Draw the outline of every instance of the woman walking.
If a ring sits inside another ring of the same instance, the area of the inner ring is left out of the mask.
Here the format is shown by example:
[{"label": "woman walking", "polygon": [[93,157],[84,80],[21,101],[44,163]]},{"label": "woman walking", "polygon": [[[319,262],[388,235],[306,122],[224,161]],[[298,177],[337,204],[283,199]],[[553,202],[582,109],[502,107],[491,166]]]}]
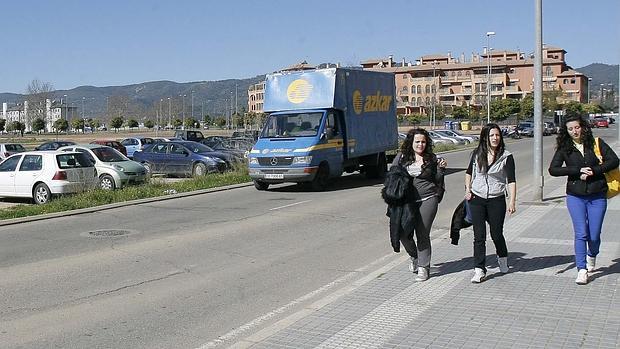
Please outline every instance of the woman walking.
[{"label": "woman walking", "polygon": [[[401,242],[411,259],[409,266],[410,271],[417,274],[415,281],[426,281],[429,277],[431,254],[431,244],[430,235],[431,227],[436,215],[439,203],[443,194],[443,181],[444,171],[447,164],[445,159],[437,157],[433,152],[433,145],[430,136],[426,130],[419,128],[409,130],[399,152],[391,165],[396,166],[402,166],[412,178],[413,187],[412,194],[408,199],[414,206],[414,231],[412,235],[400,237]],[[413,240],[413,234],[417,243]]]},{"label": "woman walking", "polygon": [[598,143],[601,159],[595,154],[596,143],[589,125],[582,117],[569,117],[565,121],[556,140],[556,150],[549,168],[549,173],[553,176],[567,176],[566,195],[566,203],[573,225],[574,235],[575,262],[577,269],[576,283],[581,285],[588,284],[588,273],[595,270],[596,258],[599,252],[601,241],[600,236],[607,205],[606,193],[608,188],[604,174],[618,167],[619,159],[612,149],[600,138]]},{"label": "woman walking", "polygon": [[[500,272],[505,274],[509,271],[507,259],[508,254],[503,229],[506,211],[511,214],[515,212],[516,196],[515,164],[512,154],[506,150],[501,130],[497,124],[490,123],[482,128],[479,143],[472,155],[465,177],[465,195],[471,214],[474,233],[474,274],[470,282],[477,283],[482,282],[486,276],[486,223],[488,222],[491,237],[495,246]],[[508,206],[506,202],[506,190],[508,190]]]}]

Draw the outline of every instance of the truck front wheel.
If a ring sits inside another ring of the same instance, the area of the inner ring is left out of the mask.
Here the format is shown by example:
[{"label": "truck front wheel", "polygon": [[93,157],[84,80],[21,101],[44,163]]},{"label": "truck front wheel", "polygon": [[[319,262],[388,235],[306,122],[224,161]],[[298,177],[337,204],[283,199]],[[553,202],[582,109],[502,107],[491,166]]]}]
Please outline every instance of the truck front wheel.
[{"label": "truck front wheel", "polygon": [[329,167],[326,163],[322,163],[319,167],[315,176],[315,177],[311,183],[311,186],[312,190],[317,191],[321,191],[325,190],[328,185],[329,181]]},{"label": "truck front wheel", "polygon": [[254,180],[254,185],[256,189],[260,191],[264,191],[268,189],[269,187],[269,183],[261,182],[263,181]]}]

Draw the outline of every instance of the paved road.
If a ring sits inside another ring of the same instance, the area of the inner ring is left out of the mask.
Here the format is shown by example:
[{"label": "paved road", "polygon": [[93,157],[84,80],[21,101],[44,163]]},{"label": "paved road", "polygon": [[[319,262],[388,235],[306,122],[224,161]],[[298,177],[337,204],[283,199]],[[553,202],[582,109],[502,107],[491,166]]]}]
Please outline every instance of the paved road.
[{"label": "paved road", "polygon": [[[367,273],[402,263],[401,256],[390,253],[386,229],[385,206],[379,199],[380,184],[368,182],[356,175],[337,180],[331,191],[320,193],[306,193],[291,185],[281,185],[268,192],[257,192],[251,187],[173,200],[138,205],[90,214],[65,217],[0,228],[0,347],[129,347],[133,348],[223,346],[286,318],[341,287],[355,287],[354,280]],[[446,228],[452,209],[462,196],[463,171],[468,157],[465,151],[445,155],[453,172],[447,179],[448,190],[437,220],[437,232]],[[531,179],[530,139],[510,143],[510,148],[516,155],[519,182],[525,187]],[[115,237],[93,237],[88,232],[100,232],[129,234]],[[552,138],[546,136],[546,153],[550,154]]]}]

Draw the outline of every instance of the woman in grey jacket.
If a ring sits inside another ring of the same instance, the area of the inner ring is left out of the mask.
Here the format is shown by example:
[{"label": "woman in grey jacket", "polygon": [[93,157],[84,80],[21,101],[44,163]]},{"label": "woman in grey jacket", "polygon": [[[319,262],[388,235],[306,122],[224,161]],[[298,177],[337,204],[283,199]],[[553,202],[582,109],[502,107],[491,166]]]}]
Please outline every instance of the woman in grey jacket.
[{"label": "woman in grey jacket", "polygon": [[[503,227],[506,211],[511,214],[515,212],[516,194],[515,166],[512,154],[506,150],[499,125],[491,123],[484,126],[481,132],[478,146],[473,153],[465,177],[465,198],[468,202],[471,213],[474,233],[474,275],[471,280],[474,284],[482,282],[486,276],[486,223],[489,222],[490,234],[496,248],[500,272],[507,273],[508,269],[507,257],[508,253],[503,232]],[[506,189],[508,189],[508,206],[506,202]]]}]

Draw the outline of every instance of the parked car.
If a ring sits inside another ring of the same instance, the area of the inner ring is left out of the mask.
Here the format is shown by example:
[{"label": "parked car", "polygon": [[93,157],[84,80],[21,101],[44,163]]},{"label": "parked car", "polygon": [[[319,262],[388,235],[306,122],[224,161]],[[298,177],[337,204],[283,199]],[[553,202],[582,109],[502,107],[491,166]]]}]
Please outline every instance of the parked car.
[{"label": "parked car", "polygon": [[558,133],[558,127],[556,126],[554,122],[548,122],[548,121],[543,123],[543,135],[547,135],[556,134]]},{"label": "parked car", "polygon": [[177,130],[176,132],[175,130],[174,138],[176,138],[187,141],[192,141],[199,142],[204,139],[204,136],[201,131],[195,130]]},{"label": "parked car", "polygon": [[147,175],[147,171],[141,164],[128,158],[115,149],[108,146],[96,144],[89,144],[87,145],[79,145],[63,147],[59,150],[83,153],[95,166],[99,180],[99,187],[106,190],[112,190],[123,187],[129,184],[139,184],[145,182]]},{"label": "parked car", "polygon": [[434,142],[439,139],[450,142],[457,145],[462,145],[466,144],[466,141],[461,139],[457,139],[453,137],[449,137],[436,132],[433,130],[428,130],[429,135],[430,135]]},{"label": "parked car", "polygon": [[145,146],[153,143],[153,139],[148,137],[131,137],[123,139],[120,143],[126,147],[127,157],[132,158],[135,151],[142,150]]},{"label": "parked car", "polygon": [[[169,175],[180,175],[185,176],[190,175],[194,177],[201,176],[214,172],[224,172],[227,167],[224,161],[214,156],[202,151],[205,146],[195,142],[160,142],[147,146],[144,150],[134,152],[134,160],[141,163],[146,169],[148,174],[157,173],[161,173]],[[188,148],[185,143],[191,143],[195,146]]]},{"label": "parked car", "polygon": [[244,153],[248,150],[242,150],[238,149],[233,146],[227,141],[221,141],[217,142],[199,142],[218,152],[222,152],[229,153],[239,158],[240,158],[244,157]]},{"label": "parked car", "polygon": [[516,129],[519,134],[519,135],[524,136],[533,137],[534,135],[534,127],[533,122],[521,122],[517,125]]},{"label": "parked car", "polygon": [[26,150],[21,144],[15,143],[0,143],[0,161],[1,161],[16,153],[25,152]]},{"label": "parked car", "polygon": [[474,136],[464,135],[454,130],[446,129],[436,129],[432,131],[434,131],[440,134],[448,137],[452,137],[460,140],[464,140],[466,144],[472,143],[476,141],[477,137],[478,136]]},{"label": "parked car", "polygon": [[48,150],[56,150],[60,148],[61,147],[69,145],[74,145],[77,143],[70,141],[47,141],[49,142],[45,142],[38,146],[34,148],[35,151]]},{"label": "parked car", "polygon": [[126,147],[119,142],[114,140],[107,140],[101,139],[103,140],[95,140],[90,143],[90,144],[94,144],[103,145],[113,148],[117,150],[124,155],[127,156],[127,152]]},{"label": "parked car", "polygon": [[232,134],[232,138],[248,138],[254,141],[254,142],[259,138],[261,131],[259,130],[242,130],[238,131],[234,131]]},{"label": "parked car", "polygon": [[609,122],[607,118],[603,117],[598,117],[594,118],[594,126],[598,128],[602,127],[607,128],[609,128]]},{"label": "parked car", "polygon": [[93,188],[97,182],[97,174],[94,166],[83,153],[56,151],[32,151],[15,154],[0,163],[0,196],[32,198],[35,204],[45,204],[55,195],[79,192]]}]

